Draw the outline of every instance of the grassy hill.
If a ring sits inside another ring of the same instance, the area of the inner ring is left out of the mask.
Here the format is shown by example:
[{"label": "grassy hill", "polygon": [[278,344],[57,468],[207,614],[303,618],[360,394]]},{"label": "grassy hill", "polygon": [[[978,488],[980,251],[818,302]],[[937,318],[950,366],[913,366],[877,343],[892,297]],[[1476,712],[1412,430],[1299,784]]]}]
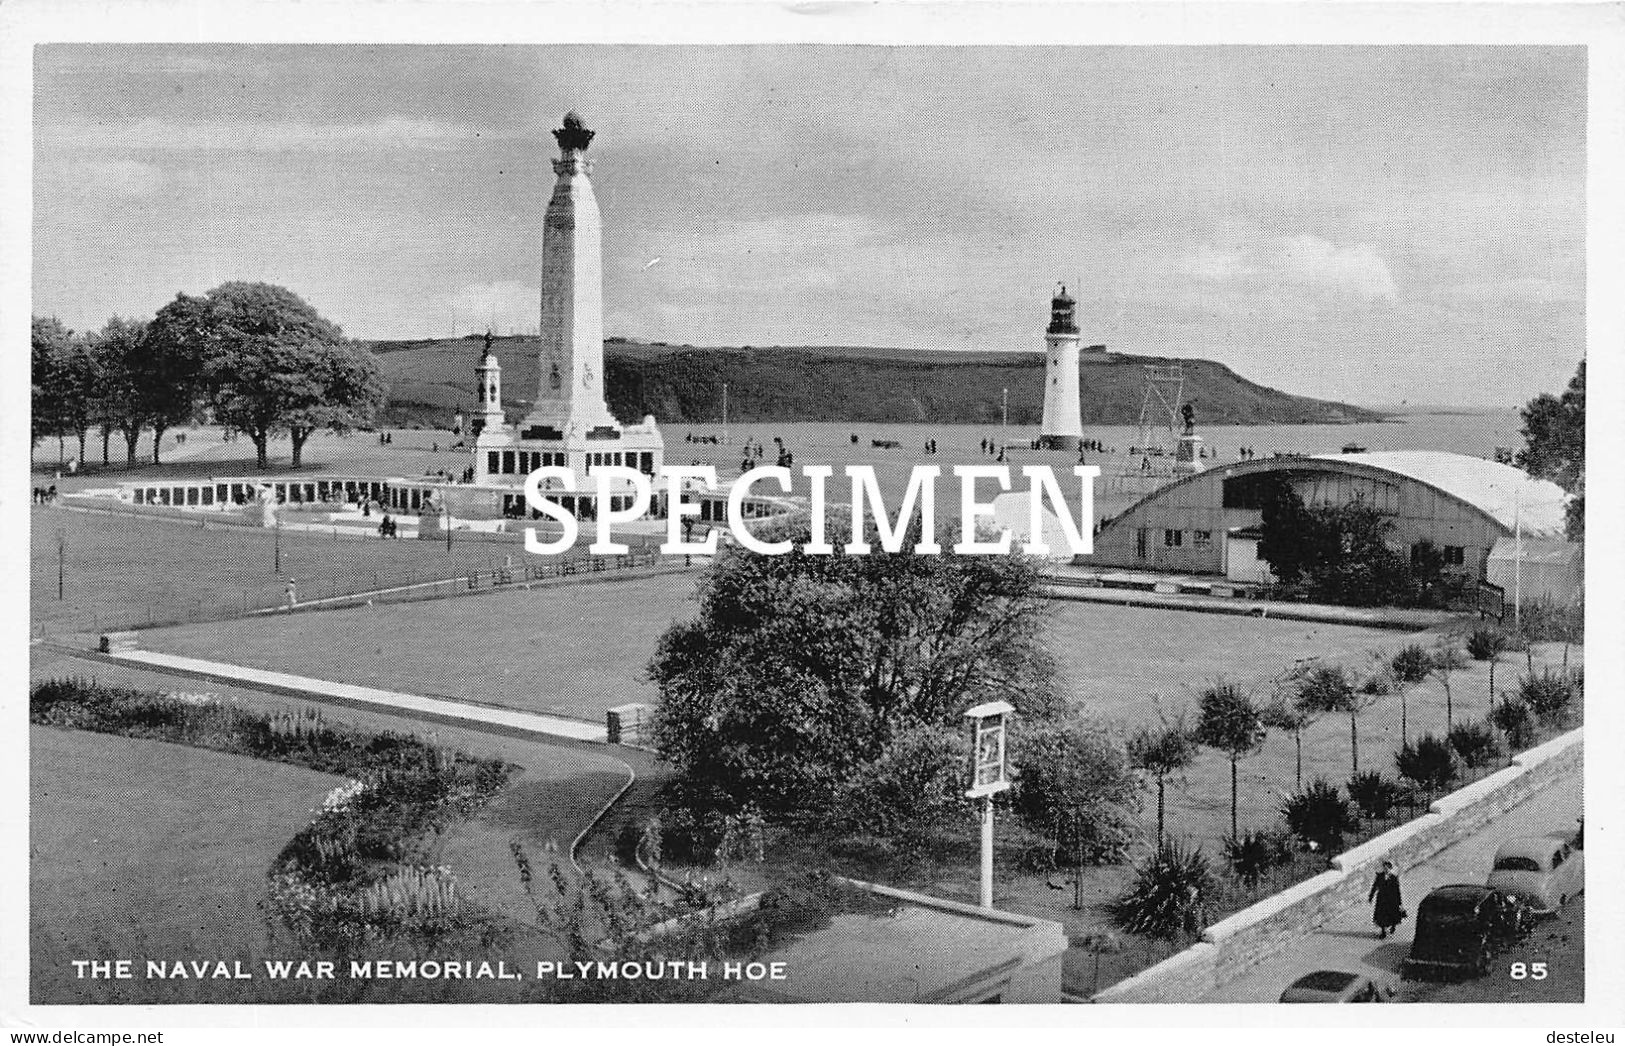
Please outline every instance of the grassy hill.
[{"label": "grassy hill", "polygon": [[[616,416],[630,422],[652,412],[662,424],[715,422],[721,417],[722,384],[728,384],[731,421],[992,423],[999,421],[1001,389],[1008,388],[1011,424],[1038,424],[1042,419],[1043,353],[946,352],[850,347],[699,348],[611,339],[605,347],[609,405]],[[392,383],[387,421],[394,425],[446,425],[453,410],[475,404],[475,370],[483,342],[472,338],[368,343]],[[1248,381],[1216,361],[1184,359],[1185,399],[1195,404],[1201,424],[1339,423],[1380,420],[1380,414],[1354,406],[1291,395]],[[1175,362],[1166,358],[1107,354],[1082,362],[1082,419],[1085,425],[1131,425],[1137,422],[1142,396],[1142,364]],[[538,380],[536,338],[498,338],[495,349],[503,370],[504,402],[511,419],[529,408]]]}]

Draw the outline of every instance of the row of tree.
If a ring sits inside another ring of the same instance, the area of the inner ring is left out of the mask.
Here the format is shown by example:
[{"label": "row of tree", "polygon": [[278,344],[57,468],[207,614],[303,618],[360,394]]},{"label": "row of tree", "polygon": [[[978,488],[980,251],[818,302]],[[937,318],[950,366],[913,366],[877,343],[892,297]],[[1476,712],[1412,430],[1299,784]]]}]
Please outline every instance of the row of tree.
[{"label": "row of tree", "polygon": [[144,431],[153,434],[153,464],[159,464],[164,433],[206,417],[254,442],[258,468],[269,467],[269,440],[282,434],[291,438],[293,467],[301,466],[304,443],[318,430],[342,432],[369,425],[387,397],[388,386],[371,352],[344,337],[341,329],[288,289],[263,283],[227,282],[198,297],[179,294],[149,321],[114,317],[99,330],[75,334],[53,318],[34,317],[32,327],[32,438],[77,438],[81,462],[90,429],[100,428],[104,463],[113,431],[124,436],[128,465],[136,465],[137,445]]}]

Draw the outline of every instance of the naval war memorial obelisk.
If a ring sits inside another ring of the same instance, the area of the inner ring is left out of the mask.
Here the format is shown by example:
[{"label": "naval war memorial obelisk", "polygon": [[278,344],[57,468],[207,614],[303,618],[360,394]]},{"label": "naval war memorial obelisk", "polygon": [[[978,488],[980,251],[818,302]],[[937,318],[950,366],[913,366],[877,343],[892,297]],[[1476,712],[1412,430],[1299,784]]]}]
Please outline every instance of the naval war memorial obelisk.
[{"label": "naval war memorial obelisk", "polygon": [[542,466],[564,466],[573,470],[583,500],[590,500],[597,484],[589,479],[594,468],[605,465],[625,466],[654,476],[663,463],[663,439],[651,415],[636,425],[622,426],[609,410],[604,393],[602,236],[600,212],[589,177],[594,163],[585,155],[595,135],[573,111],[553,133],[560,151],[551,164],[556,177],[543,222],[538,392],[530,412],[514,427],[501,422],[499,368],[488,347],[480,368],[480,416],[485,420],[475,444],[475,483],[521,487],[530,471]]}]

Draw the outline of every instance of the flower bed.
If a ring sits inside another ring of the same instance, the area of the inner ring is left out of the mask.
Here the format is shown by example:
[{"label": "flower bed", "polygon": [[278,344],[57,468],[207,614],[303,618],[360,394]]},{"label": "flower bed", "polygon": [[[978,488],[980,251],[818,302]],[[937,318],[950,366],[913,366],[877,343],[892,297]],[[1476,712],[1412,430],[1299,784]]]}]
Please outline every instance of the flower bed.
[{"label": "flower bed", "polygon": [[238,708],[209,694],[148,692],[100,685],[91,679],[54,679],[36,685],[30,693],[30,719],[34,724],[86,730],[169,742],[292,764],[351,778],[327,796],[310,823],[285,846],[270,870],[270,908],[304,946],[343,951],[358,945],[407,937],[432,941],[472,932],[485,944],[499,933],[496,922],[462,901],[450,868],[432,864],[432,841],[453,821],[468,817],[502,790],[517,767],[499,760],[478,758],[402,734],[365,732],[326,724],[321,711],[267,713]]}]

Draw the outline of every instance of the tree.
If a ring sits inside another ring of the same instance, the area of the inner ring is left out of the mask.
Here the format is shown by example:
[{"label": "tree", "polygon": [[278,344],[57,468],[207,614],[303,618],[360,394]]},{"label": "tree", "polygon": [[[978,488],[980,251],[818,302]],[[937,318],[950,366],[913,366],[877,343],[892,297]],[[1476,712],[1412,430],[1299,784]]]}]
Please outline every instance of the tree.
[{"label": "tree", "polygon": [[1415,744],[1405,743],[1395,755],[1396,766],[1400,776],[1424,788],[1430,797],[1436,792],[1444,789],[1459,775],[1455,754],[1449,742],[1428,733],[1418,738]]},{"label": "tree", "polygon": [[1062,720],[1023,726],[1015,737],[1016,785],[1013,796],[1014,810],[1024,823],[1054,842],[1057,856],[1073,871],[1075,909],[1083,908],[1083,869],[1088,865],[1121,862],[1135,834],[1140,800],[1138,783],[1126,753],[1101,729],[1076,716]]},{"label": "tree", "polygon": [[121,318],[115,315],[100,329],[87,335],[87,343],[94,361],[96,385],[91,419],[101,430],[103,465],[108,464],[111,433],[119,429],[126,434],[128,464],[134,464],[135,446],[146,418],[132,377],[131,367],[139,367],[146,327],[145,321]]},{"label": "tree", "polygon": [[1460,650],[1453,641],[1446,637],[1441,637],[1436,650],[1431,658],[1430,673],[1438,677],[1446,693],[1446,722],[1445,726],[1447,734],[1453,722],[1453,701],[1452,678],[1454,672],[1465,667],[1465,661]]},{"label": "tree", "polygon": [[1433,670],[1434,665],[1431,655],[1419,644],[1412,643],[1405,646],[1394,654],[1387,667],[1401,701],[1401,727],[1402,743],[1408,740],[1408,690],[1423,682]]},{"label": "tree", "polygon": [[1235,684],[1219,681],[1201,693],[1196,738],[1202,744],[1225,752],[1229,758],[1231,771],[1231,838],[1238,836],[1238,766],[1240,758],[1257,750],[1262,744],[1267,734],[1260,712],[1248,694]]},{"label": "tree", "polygon": [[1285,687],[1279,686],[1270,701],[1260,708],[1260,718],[1266,728],[1291,731],[1295,747],[1295,790],[1302,788],[1302,736],[1304,731],[1322,717],[1323,711],[1307,704],[1295,695],[1290,696]]},{"label": "tree", "polygon": [[208,353],[206,302],[178,293],[176,300],[162,307],[153,321],[146,325],[137,343],[124,333],[107,345],[104,355],[110,414],[116,412],[117,426],[126,438],[128,464],[135,465],[136,443],[144,427],[153,429],[153,464],[161,464],[162,436],[169,428],[190,422],[196,415],[203,390],[204,369]]},{"label": "tree", "polygon": [[1282,584],[1307,586],[1312,597],[1328,602],[1360,606],[1415,603],[1431,599],[1442,586],[1442,554],[1424,555],[1415,567],[1387,544],[1395,522],[1360,498],[1348,504],[1307,507],[1285,479],[1277,479],[1263,492],[1259,557],[1268,563],[1273,574]]},{"label": "tree", "polygon": [[1315,711],[1326,714],[1345,714],[1349,716],[1350,724],[1352,773],[1359,774],[1357,716],[1380,696],[1357,689],[1340,666],[1320,666],[1304,674],[1299,685],[1299,699],[1302,704]]},{"label": "tree", "polygon": [[33,316],[31,327],[31,442],[50,436],[59,436],[63,433],[67,394],[66,360],[71,350],[73,334],[55,317]]},{"label": "tree", "polygon": [[1305,789],[1295,793],[1283,802],[1282,815],[1292,833],[1329,857],[1340,848],[1344,836],[1354,831],[1357,826],[1348,801],[1344,799],[1338,789],[1322,778],[1317,778]]},{"label": "tree", "polygon": [[1198,742],[1193,731],[1186,727],[1182,718],[1170,723],[1164,723],[1159,727],[1142,727],[1128,740],[1127,749],[1131,766],[1153,778],[1156,784],[1157,798],[1156,834],[1159,842],[1164,838],[1165,786],[1166,778],[1191,766],[1198,752]]},{"label": "tree", "polygon": [[204,376],[216,418],[229,429],[246,434],[254,444],[258,468],[269,466],[268,443],[273,433],[288,431],[292,442],[292,465],[301,466],[303,445],[313,432],[326,428],[340,433],[366,423],[382,404],[387,390],[372,354],[346,340],[341,330],[291,291],[264,283],[229,282],[209,291],[201,300],[180,296],[157,315],[152,336],[186,347],[204,360]]},{"label": "tree", "polygon": [[[674,625],[660,638],[648,672],[661,697],[654,730],[655,745],[682,778],[710,791],[723,806],[755,805],[769,815],[827,812],[853,774],[876,759],[897,734],[922,725],[961,729],[964,709],[984,701],[1009,700],[1024,719],[1049,719],[1059,705],[1053,687],[1054,667],[1041,642],[1045,604],[1038,594],[1039,565],[1023,556],[917,555],[909,539],[900,553],[846,554],[838,543],[834,555],[808,555],[800,549],[811,533],[806,513],[766,522],[757,530],[762,540],[795,542],[786,555],[765,555],[725,546],[699,581],[697,617]],[[838,535],[847,525],[839,512],[828,512],[827,534]]]},{"label": "tree", "polygon": [[1559,397],[1543,392],[1521,409],[1525,447],[1516,454],[1515,463],[1534,477],[1553,481],[1574,496],[1567,509],[1567,527],[1570,540],[1582,540],[1584,528],[1586,360],[1582,359],[1564,392]]}]

